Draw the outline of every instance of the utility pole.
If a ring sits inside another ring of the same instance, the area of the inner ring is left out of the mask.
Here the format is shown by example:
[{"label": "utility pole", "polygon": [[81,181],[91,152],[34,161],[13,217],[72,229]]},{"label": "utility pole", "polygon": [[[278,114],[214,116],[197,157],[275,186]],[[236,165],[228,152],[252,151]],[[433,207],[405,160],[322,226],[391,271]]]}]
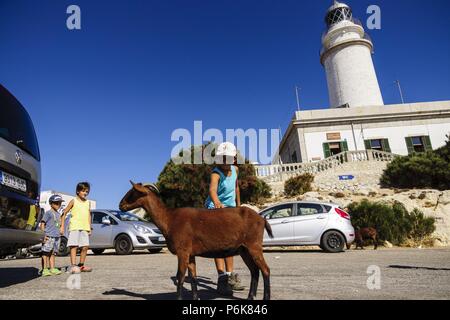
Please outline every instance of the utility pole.
[{"label": "utility pole", "polygon": [[400,82],[401,81],[397,80],[394,82],[397,84],[401,99],[402,103],[403,104],[404,104],[404,100],[402,91],[401,87]]},{"label": "utility pole", "polygon": [[358,149],[356,141],[355,133],[354,128],[353,121],[351,121],[351,125],[353,137],[355,149],[355,151],[358,151]]},{"label": "utility pole", "polygon": [[297,105],[297,111],[300,111],[300,107],[299,96],[298,90],[301,89],[297,86],[295,86],[296,97]]}]

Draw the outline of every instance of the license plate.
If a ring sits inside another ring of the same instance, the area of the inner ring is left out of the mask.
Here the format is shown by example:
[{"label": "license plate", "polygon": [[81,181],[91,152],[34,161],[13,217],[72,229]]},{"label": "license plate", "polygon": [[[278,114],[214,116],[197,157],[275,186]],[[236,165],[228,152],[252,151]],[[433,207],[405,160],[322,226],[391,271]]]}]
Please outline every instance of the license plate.
[{"label": "license plate", "polygon": [[26,181],[13,175],[0,171],[0,183],[3,185],[19,190],[25,192],[27,191],[26,185]]}]

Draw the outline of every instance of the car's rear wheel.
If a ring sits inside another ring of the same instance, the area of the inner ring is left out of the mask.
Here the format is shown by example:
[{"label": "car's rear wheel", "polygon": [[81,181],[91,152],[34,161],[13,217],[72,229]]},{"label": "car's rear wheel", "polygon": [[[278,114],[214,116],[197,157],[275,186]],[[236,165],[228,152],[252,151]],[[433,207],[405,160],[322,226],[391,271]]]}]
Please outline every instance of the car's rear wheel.
[{"label": "car's rear wheel", "polygon": [[91,250],[95,255],[99,255],[103,253],[105,250],[106,249],[91,249]]},{"label": "car's rear wheel", "polygon": [[162,251],[162,248],[156,248],[152,249],[148,249],[149,252],[153,254],[156,253],[158,253]]},{"label": "car's rear wheel", "polygon": [[345,238],[344,237],[341,233],[337,231],[331,230],[332,231],[328,231],[323,235],[321,243],[321,247],[324,251],[332,253],[335,253],[344,251],[345,242]]},{"label": "car's rear wheel", "polygon": [[131,239],[126,235],[120,235],[116,238],[115,245],[115,250],[118,255],[125,255],[129,254],[133,251],[133,247]]}]

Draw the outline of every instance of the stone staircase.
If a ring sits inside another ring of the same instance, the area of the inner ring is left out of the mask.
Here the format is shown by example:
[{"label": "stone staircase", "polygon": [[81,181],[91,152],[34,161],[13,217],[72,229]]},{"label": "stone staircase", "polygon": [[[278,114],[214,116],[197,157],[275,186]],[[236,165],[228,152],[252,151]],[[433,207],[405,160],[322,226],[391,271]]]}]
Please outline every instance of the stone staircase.
[{"label": "stone staircase", "polygon": [[366,150],[362,151],[346,151],[316,162],[306,163],[295,163],[271,165],[255,165],[256,177],[270,184],[277,183],[283,183],[290,178],[301,174],[308,173],[316,175],[320,173],[341,167],[349,163],[359,163],[363,162],[367,163],[374,162],[382,162],[387,163],[392,161],[397,155],[386,152],[374,150]]}]

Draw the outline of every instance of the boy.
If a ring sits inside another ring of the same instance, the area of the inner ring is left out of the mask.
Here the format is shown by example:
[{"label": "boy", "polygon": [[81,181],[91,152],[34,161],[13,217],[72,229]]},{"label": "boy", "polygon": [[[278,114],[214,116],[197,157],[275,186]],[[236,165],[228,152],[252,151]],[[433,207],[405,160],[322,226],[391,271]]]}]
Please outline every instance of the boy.
[{"label": "boy", "polygon": [[55,255],[59,252],[60,236],[59,231],[60,215],[58,211],[61,207],[63,200],[60,195],[55,194],[50,197],[49,202],[51,209],[44,214],[42,219],[40,223],[41,230],[45,232],[45,236],[41,251],[42,251],[43,267],[42,276],[46,276],[57,275],[61,274],[61,271],[55,267]]},{"label": "boy", "polygon": [[[90,191],[90,186],[88,182],[80,182],[76,188],[76,197],[70,201],[68,205],[65,209],[61,218],[60,234],[64,234],[64,225],[66,216],[70,210],[72,215],[71,218],[69,228],[68,246],[70,247],[70,254],[71,266],[69,270],[70,273],[90,272],[93,269],[84,265],[89,247],[89,237],[91,233],[91,221],[90,204],[87,198]],[[77,248],[81,248],[80,259],[80,263],[76,265]]]}]

